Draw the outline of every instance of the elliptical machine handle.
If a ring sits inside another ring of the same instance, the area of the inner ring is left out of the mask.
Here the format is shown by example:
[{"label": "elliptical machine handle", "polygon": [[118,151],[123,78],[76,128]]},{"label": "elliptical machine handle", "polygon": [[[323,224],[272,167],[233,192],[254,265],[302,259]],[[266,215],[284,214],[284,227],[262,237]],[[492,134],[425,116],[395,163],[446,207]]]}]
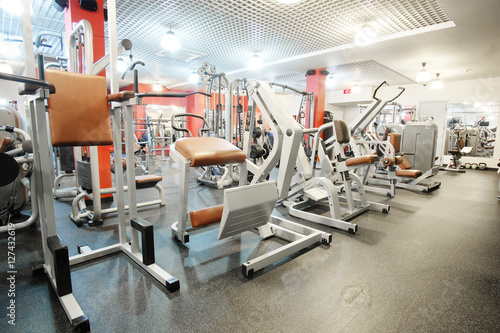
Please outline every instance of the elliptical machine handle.
[{"label": "elliptical machine handle", "polygon": [[373,99],[374,99],[378,101],[380,101],[380,99],[376,97],[376,95],[378,91],[384,84],[387,85],[389,84],[385,81],[384,81],[374,90],[373,97],[372,95]]},{"label": "elliptical machine handle", "polygon": [[178,117],[193,117],[198,118],[203,120],[203,125],[205,125],[208,127],[203,127],[198,131],[198,135],[201,136],[202,132],[206,132],[209,131],[210,126],[206,120],[203,116],[189,113],[181,113],[177,114],[173,114],[171,118],[171,125],[173,129],[180,132],[185,132],[189,134],[187,135],[191,137],[193,136],[190,130],[189,129],[177,127],[175,124],[174,119]]},{"label": "elliptical machine handle", "polygon": [[400,96],[405,90],[405,88],[400,86],[397,88],[401,90],[399,94],[397,95],[392,99],[387,102],[390,103],[392,102]]}]

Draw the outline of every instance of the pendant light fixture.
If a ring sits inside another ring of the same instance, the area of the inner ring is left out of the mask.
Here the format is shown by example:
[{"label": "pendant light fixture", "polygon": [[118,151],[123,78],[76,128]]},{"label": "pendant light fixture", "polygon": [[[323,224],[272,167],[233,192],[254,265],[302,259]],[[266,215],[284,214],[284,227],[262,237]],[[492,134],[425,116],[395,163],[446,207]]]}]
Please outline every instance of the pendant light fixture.
[{"label": "pendant light fixture", "polygon": [[375,41],[377,36],[377,32],[375,28],[372,24],[366,23],[365,23],[357,33],[355,39],[355,45],[358,46],[365,46],[371,44]]},{"label": "pendant light fixture", "polygon": [[117,64],[117,68],[118,72],[123,73],[125,73],[127,71],[128,67],[127,63],[125,62],[127,61],[122,58],[118,58]]},{"label": "pendant light fixture", "polygon": [[173,32],[170,26],[170,30],[162,37],[161,44],[162,48],[163,48],[168,51],[177,51],[180,47],[180,43],[178,39]]},{"label": "pendant light fixture", "polygon": [[153,91],[157,92],[161,92],[163,89],[161,85],[160,86],[159,82],[156,82],[153,86]]},{"label": "pendant light fixture", "polygon": [[426,63],[427,62],[422,62],[422,68],[420,72],[418,74],[416,78],[416,82],[422,83],[424,82],[428,82],[430,79],[430,73],[425,69]]},{"label": "pendant light fixture", "polygon": [[356,83],[353,87],[352,86],[351,92],[356,94],[361,92],[361,89],[357,82]]},{"label": "pendant light fixture", "polygon": [[8,74],[13,74],[13,70],[11,66],[8,63],[4,62],[0,62],[0,72]]},{"label": "pendant light fixture", "polygon": [[326,81],[325,84],[327,88],[333,88],[337,86],[337,81],[333,75],[329,75],[326,77]]},{"label": "pendant light fixture", "polygon": [[262,61],[259,56],[258,54],[254,54],[250,59],[248,65],[248,69],[253,70],[258,70],[262,68],[263,66]]},{"label": "pendant light fixture", "polygon": [[436,78],[431,84],[430,89],[436,90],[437,89],[442,89],[443,87],[443,82],[439,79],[440,73],[436,73]]},{"label": "pendant light fixture", "polygon": [[11,14],[16,16],[20,16],[21,15],[23,11],[23,7],[21,1],[17,0],[18,1],[6,0],[0,0],[0,8],[5,11],[9,12]]},{"label": "pendant light fixture", "polygon": [[199,83],[198,82],[199,80],[199,76],[197,72],[196,71],[192,71],[188,78],[188,81],[193,84]]}]

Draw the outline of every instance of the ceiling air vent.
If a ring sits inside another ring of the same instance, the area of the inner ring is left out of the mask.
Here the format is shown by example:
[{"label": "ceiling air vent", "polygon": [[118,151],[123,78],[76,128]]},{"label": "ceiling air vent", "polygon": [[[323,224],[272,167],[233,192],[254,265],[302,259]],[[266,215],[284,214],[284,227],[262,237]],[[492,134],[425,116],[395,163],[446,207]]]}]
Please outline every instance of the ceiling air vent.
[{"label": "ceiling air vent", "polygon": [[161,57],[165,57],[185,62],[189,62],[195,59],[202,57],[207,56],[207,54],[192,50],[183,48],[180,49],[176,51],[171,51],[163,50],[157,53],[156,55]]}]

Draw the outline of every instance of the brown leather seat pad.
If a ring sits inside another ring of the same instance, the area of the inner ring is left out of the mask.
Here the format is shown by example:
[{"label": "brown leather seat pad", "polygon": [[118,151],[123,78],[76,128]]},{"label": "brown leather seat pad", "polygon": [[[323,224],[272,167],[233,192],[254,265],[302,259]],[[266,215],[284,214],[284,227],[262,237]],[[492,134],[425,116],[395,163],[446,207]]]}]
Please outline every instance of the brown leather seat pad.
[{"label": "brown leather seat pad", "polygon": [[5,149],[11,144],[12,140],[12,138],[10,137],[3,137],[1,138],[0,139],[0,152],[5,152]]},{"label": "brown leather seat pad", "polygon": [[379,157],[376,155],[364,155],[366,156],[361,156],[347,159],[346,162],[346,166],[358,165],[363,164],[372,163],[379,160]]},{"label": "brown leather seat pad", "polygon": [[396,172],[396,176],[403,177],[413,178],[417,178],[421,176],[422,175],[422,171],[418,170],[406,169],[404,170],[397,170]]},{"label": "brown leather seat pad", "polygon": [[109,145],[113,143],[109,113],[106,83],[106,79],[100,76],[80,74],[54,70],[45,70],[46,81],[52,83],[56,86],[56,93],[51,95],[48,101],[48,111],[52,145],[57,147],[64,146],[86,146]]},{"label": "brown leather seat pad", "polygon": [[162,181],[163,178],[161,176],[155,175],[139,175],[141,176],[136,176],[135,179],[136,183],[153,182],[151,181],[157,182]]},{"label": "brown leather seat pad", "polygon": [[178,139],[175,143],[175,149],[188,160],[190,161],[190,166],[194,167],[199,166],[206,166],[233,163],[241,163],[245,161],[246,157],[245,153],[224,139],[212,137],[194,137],[190,138],[184,138]]},{"label": "brown leather seat pad", "polygon": [[194,227],[198,227],[218,222],[220,222],[222,218],[223,209],[223,205],[218,205],[220,206],[215,206],[195,211],[190,212],[191,225]]}]

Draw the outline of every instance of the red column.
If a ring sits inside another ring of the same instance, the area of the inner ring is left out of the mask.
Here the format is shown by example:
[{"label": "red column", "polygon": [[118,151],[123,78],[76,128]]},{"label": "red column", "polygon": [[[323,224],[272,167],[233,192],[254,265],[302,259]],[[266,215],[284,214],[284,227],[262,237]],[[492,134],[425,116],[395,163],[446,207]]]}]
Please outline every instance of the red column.
[{"label": "red column", "polygon": [[[324,118],[325,102],[325,86],[326,76],[320,72],[323,70],[326,70],[326,68],[314,69],[315,73],[311,75],[307,75],[306,84],[306,91],[314,93],[314,113],[313,117],[314,123],[314,127],[316,128],[320,126],[324,123],[323,118]],[[309,114],[306,114],[306,126],[309,127]]]},{"label": "red column", "polygon": [[[187,97],[187,103],[186,112],[189,113],[204,116],[204,111],[206,107],[206,96],[201,94],[195,94]],[[200,120],[193,121],[192,119],[188,119],[187,127],[191,132],[195,136],[197,136],[198,131],[203,125],[202,121]]]},{"label": "red column", "polygon": [[[94,63],[105,55],[105,44],[104,23],[103,0],[97,0],[98,6],[97,11],[93,12],[85,10],[80,7],[79,0],[70,0],[69,5],[64,11],[65,18],[66,44],[67,44],[69,34],[73,29],[73,23],[78,23],[83,19],[88,20],[92,27],[93,37],[93,49]],[[110,168],[110,150],[112,146],[98,146],[99,162],[100,188],[107,188],[112,187],[111,173]],[[107,195],[103,195],[100,197],[110,197],[113,195],[109,194]],[[105,70],[100,75],[105,76]]]}]

